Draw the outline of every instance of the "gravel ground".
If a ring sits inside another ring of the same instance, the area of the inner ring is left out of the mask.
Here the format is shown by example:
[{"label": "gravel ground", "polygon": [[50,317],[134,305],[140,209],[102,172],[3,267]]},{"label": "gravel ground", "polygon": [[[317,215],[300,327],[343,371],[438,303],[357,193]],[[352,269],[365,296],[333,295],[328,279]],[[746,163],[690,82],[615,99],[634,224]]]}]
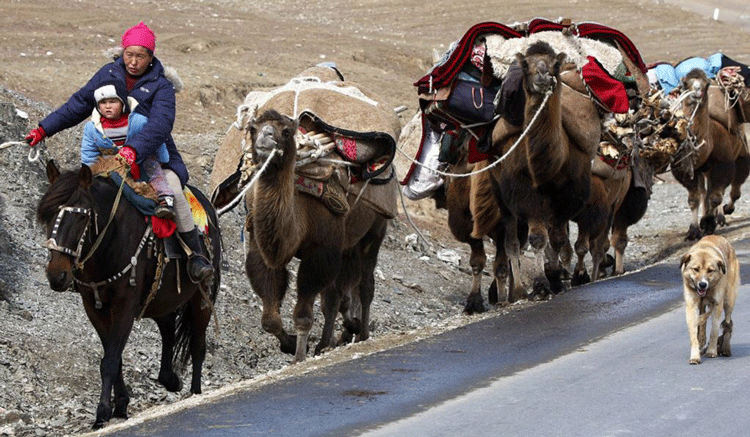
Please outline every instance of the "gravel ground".
[{"label": "gravel ground", "polygon": [[[283,0],[273,3],[224,0],[154,2],[139,0],[108,5],[122,20],[104,21],[91,0],[63,4],[52,0],[0,4],[0,63],[0,142],[18,141],[37,121],[63,102],[104,60],[98,53],[115,44],[123,29],[137,22],[144,9],[150,11],[159,37],[157,55],[178,69],[188,89],[178,97],[178,119],[174,135],[189,166],[193,185],[206,189],[215,152],[237,106],[248,91],[278,86],[314,62],[335,59],[347,76],[380,92],[394,105],[416,106],[412,82],[428,68],[433,49],[443,50],[473,24],[488,19],[506,23],[531,19],[542,11],[549,18],[564,16],[612,24],[629,35],[649,62],[710,54],[722,48],[730,27],[659,2],[618,0],[510,2],[493,17],[476,17],[487,4],[472,0],[461,8],[444,0],[425,7],[422,1],[390,2],[378,0],[368,6],[349,1],[318,3]],[[0,151],[0,391],[0,435],[28,436],[71,435],[87,431],[93,422],[100,386],[98,367],[101,345],[75,294],[51,292],[44,276],[43,230],[34,219],[35,206],[47,185],[42,165],[27,160],[27,149],[16,146]],[[447,228],[445,211],[436,211],[430,201],[406,202],[412,219],[431,245],[415,244],[414,231],[403,212],[391,225],[376,271],[376,295],[372,310],[372,339],[364,344],[342,348],[296,366],[289,366],[292,357],[279,353],[276,340],[260,329],[260,304],[244,275],[239,210],[221,218],[227,263],[216,307],[219,332],[210,327],[203,385],[205,397],[247,380],[262,380],[284,372],[305,371],[328,360],[347,359],[477,320],[461,313],[469,286],[468,247],[453,240]],[[630,229],[631,242],[626,253],[626,270],[632,271],[684,251],[689,215],[685,190],[667,176],[657,182],[645,218]],[[133,418],[191,396],[186,392],[168,393],[157,382],[160,340],[152,320],[137,322],[124,354],[125,379],[132,393],[129,411]],[[71,129],[47,141],[48,155],[69,169],[77,163],[81,129]],[[747,234],[750,207],[747,195],[739,201],[736,214],[720,232],[736,239]],[[734,38],[729,55],[750,64],[750,38]],[[543,302],[488,309],[487,315],[496,315]],[[288,320],[291,304],[289,297],[283,310]],[[420,13],[404,15],[404,6]]]}]

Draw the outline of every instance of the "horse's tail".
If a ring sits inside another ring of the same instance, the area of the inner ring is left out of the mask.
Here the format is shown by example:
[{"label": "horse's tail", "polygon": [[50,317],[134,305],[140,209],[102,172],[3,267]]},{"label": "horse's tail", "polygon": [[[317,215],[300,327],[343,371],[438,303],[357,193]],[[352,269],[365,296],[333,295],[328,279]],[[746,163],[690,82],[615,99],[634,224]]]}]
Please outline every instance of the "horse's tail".
[{"label": "horse's tail", "polygon": [[[176,323],[176,333],[173,366],[183,369],[190,357],[191,345],[201,341],[204,345],[202,348],[205,353],[205,335],[206,326],[210,321],[211,316],[216,317],[214,304],[215,304],[220,284],[222,257],[222,247],[221,234],[218,225],[218,216],[213,206],[203,193],[191,185],[190,189],[198,200],[203,206],[208,216],[210,244],[207,248],[214,270],[214,274],[210,285],[210,289],[206,289],[206,283],[198,284],[201,301],[201,309],[207,305],[211,308],[211,312],[200,333],[195,321],[200,318],[200,314],[194,314],[194,306],[188,301],[178,313]],[[210,303],[205,301],[206,297],[210,298]]]}]

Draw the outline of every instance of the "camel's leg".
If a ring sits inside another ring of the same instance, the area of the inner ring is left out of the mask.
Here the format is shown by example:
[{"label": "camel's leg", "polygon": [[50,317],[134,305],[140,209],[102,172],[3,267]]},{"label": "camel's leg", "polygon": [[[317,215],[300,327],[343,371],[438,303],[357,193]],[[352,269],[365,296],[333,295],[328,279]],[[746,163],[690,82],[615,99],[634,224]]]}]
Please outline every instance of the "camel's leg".
[{"label": "camel's leg", "polygon": [[527,293],[522,284],[522,271],[520,263],[520,242],[518,238],[518,223],[515,217],[509,217],[509,214],[503,214],[503,222],[505,226],[505,236],[504,243],[505,253],[508,258],[510,269],[511,280],[509,284],[509,302],[515,302],[520,299],[524,299],[528,297]]},{"label": "camel's leg", "polygon": [[469,263],[472,270],[472,286],[464,308],[464,312],[470,315],[476,313],[481,313],[485,311],[484,301],[481,288],[482,278],[487,259],[484,247],[484,242],[480,239],[470,238],[468,242],[471,249],[471,253]]},{"label": "camel's leg", "polygon": [[[342,307],[343,298],[342,294],[351,292],[349,287],[330,287],[321,293],[321,307],[324,317],[324,323],[321,335],[321,339],[315,349],[315,354],[317,355],[333,347],[332,339],[336,317]],[[306,341],[305,343],[305,351],[306,349]]]},{"label": "camel's leg", "polygon": [[356,337],[356,341],[364,341],[368,339],[370,334],[370,310],[372,302],[374,298],[375,286],[375,279],[374,275],[380,248],[386,236],[388,221],[382,218],[378,219],[366,236],[359,244],[363,246],[362,251],[362,270],[361,279],[359,287],[359,297],[361,309],[360,318],[360,331]]},{"label": "camel's leg", "polygon": [[263,310],[261,318],[261,326],[267,332],[279,338],[281,351],[290,354],[294,354],[296,350],[296,337],[287,333],[284,329],[282,319],[280,315],[280,310],[288,285],[288,272],[286,267],[278,269],[268,269],[260,254],[251,250],[246,253],[246,271],[252,287],[255,292],[261,299],[263,303]]},{"label": "camel's leg", "polygon": [[577,261],[571,281],[571,285],[574,286],[582,285],[591,281],[591,277],[589,277],[585,264],[585,256],[590,252],[590,246],[588,233],[581,227],[579,227],[579,233],[576,241],[574,245],[576,256],[577,254]]},{"label": "camel's leg", "polygon": [[[340,273],[343,261],[342,252],[335,248],[320,246],[311,249],[305,253],[301,257],[297,278],[297,302],[293,311],[294,325],[297,337],[294,362],[304,361],[307,351],[307,341],[314,322],[313,306],[318,295],[334,286],[334,282]],[[337,300],[333,314],[328,313],[326,319],[334,319],[338,311],[339,300]]]},{"label": "camel's leg", "polygon": [[725,221],[723,214],[723,209],[720,209],[726,189],[731,183],[734,178],[735,172],[734,162],[726,163],[715,163],[711,168],[707,178],[706,185],[705,209],[703,217],[700,222],[701,230],[706,234],[714,234],[717,226],[721,221]]},{"label": "camel's leg", "polygon": [[729,202],[724,206],[723,210],[724,214],[729,215],[733,213],[735,209],[735,203],[741,196],[741,186],[747,179],[750,174],[750,156],[746,156],[740,155],[735,162],[735,174],[732,183],[729,198]]},{"label": "camel's leg", "polygon": [[504,306],[509,303],[509,281],[510,269],[508,257],[505,251],[504,244],[500,244],[505,240],[501,229],[492,236],[495,243],[496,253],[493,262],[493,273],[494,279],[490,285],[488,292],[488,300],[491,305],[499,305]]},{"label": "camel's leg", "polygon": [[551,291],[555,294],[557,294],[565,291],[565,287],[562,281],[563,275],[563,270],[561,265],[560,254],[565,246],[569,245],[569,236],[567,226],[567,222],[563,222],[552,226],[549,236],[549,242],[547,250],[548,254],[546,261],[545,274],[550,284]]},{"label": "camel's leg", "polygon": [[687,234],[686,239],[691,240],[699,240],[703,235],[700,225],[700,209],[704,199],[705,194],[704,181],[703,177],[701,173],[697,173],[696,176],[697,183],[695,187],[689,188],[688,195],[688,203],[692,216],[692,220]]},{"label": "camel's leg", "polygon": [[531,250],[534,256],[530,275],[532,286],[532,292],[530,296],[532,300],[543,300],[548,298],[551,294],[551,290],[550,285],[545,273],[544,267],[546,256],[546,249],[549,242],[549,237],[545,223],[537,220],[529,222],[529,242]]}]

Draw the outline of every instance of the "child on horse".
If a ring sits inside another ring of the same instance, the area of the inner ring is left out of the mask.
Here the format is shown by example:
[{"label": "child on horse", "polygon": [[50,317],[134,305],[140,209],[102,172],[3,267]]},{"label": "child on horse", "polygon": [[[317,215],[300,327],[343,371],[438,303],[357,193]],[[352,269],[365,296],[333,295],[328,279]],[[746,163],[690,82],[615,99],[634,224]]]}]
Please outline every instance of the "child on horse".
[{"label": "child on horse", "polygon": [[[90,121],[85,124],[81,147],[81,155],[82,163],[90,166],[96,162],[100,156],[116,154],[134,136],[140,131],[147,121],[146,117],[141,114],[131,111],[138,105],[134,100],[132,109],[129,104],[124,86],[115,80],[95,90],[94,95],[97,106],[93,113]],[[139,179],[141,169],[158,196],[158,202],[154,210],[154,215],[160,218],[175,220],[174,203],[174,195],[167,182],[161,164],[169,161],[169,155],[165,144],[162,144],[153,156],[146,157],[139,165],[134,163],[131,167],[131,173],[135,179]]]},{"label": "child on horse", "polygon": [[[31,131],[25,139],[33,147],[46,137],[76,125],[90,116],[97,105],[94,94],[102,85],[117,82],[127,90],[127,100],[132,99],[139,103],[134,110],[148,119],[139,132],[128,139],[118,152],[119,156],[130,165],[144,162],[144,158],[154,156],[162,145],[166,145],[168,153],[168,162],[161,164],[166,179],[173,193],[181,193],[188,179],[188,172],[171,134],[175,118],[175,84],[170,78],[159,60],[154,56],[155,38],[154,32],[142,22],[123,33],[121,41],[122,55],[103,67],[78,91],[63,105],[39,122],[39,126]],[[213,276],[213,268],[205,255],[189,204],[184,195],[175,195],[174,200],[174,211],[178,234],[189,250],[188,271],[194,281],[198,282]]]}]

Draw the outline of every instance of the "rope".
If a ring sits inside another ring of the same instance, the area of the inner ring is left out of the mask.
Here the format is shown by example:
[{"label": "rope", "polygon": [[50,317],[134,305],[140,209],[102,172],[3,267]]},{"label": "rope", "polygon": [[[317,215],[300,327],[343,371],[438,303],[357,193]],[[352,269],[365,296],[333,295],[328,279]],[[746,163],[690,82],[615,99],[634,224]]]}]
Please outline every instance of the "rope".
[{"label": "rope", "polygon": [[530,122],[517,140],[505,154],[483,169],[461,174],[445,172],[439,170],[435,168],[429,167],[420,162],[413,159],[397,146],[396,150],[399,152],[411,162],[416,165],[442,176],[459,178],[462,177],[469,177],[489,170],[502,163],[517,147],[526,136],[540,115],[553,91],[553,89],[547,91],[543,100],[539,108]]},{"label": "rope", "polygon": [[258,171],[256,173],[251,180],[235,198],[227,204],[217,211],[217,215],[220,216],[235,207],[247,192],[254,184],[260,176],[265,170],[272,159],[278,151],[278,149],[274,149]]},{"label": "rope", "polygon": [[[11,141],[0,144],[0,150],[2,150],[12,146],[24,146],[29,147],[28,143],[24,141]],[[31,147],[29,152],[28,157],[29,162],[34,162],[39,160],[40,154],[39,149],[35,146]]]}]

